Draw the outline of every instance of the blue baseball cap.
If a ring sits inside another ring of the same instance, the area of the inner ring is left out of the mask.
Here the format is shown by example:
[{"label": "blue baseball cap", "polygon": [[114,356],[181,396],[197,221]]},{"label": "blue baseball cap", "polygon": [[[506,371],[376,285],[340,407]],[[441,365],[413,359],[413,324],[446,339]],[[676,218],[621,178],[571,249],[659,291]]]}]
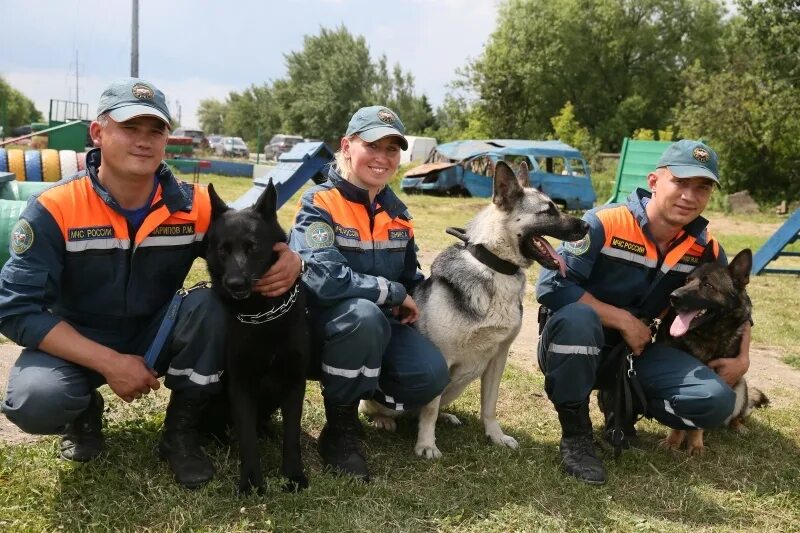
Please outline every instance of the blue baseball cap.
[{"label": "blue baseball cap", "polygon": [[152,116],[164,121],[170,127],[170,114],[163,92],[147,81],[136,78],[127,78],[114,81],[103,91],[98,106],[97,116],[108,113],[115,122],[123,122],[139,116]]},{"label": "blue baseball cap", "polygon": [[373,142],[387,136],[394,136],[399,137],[402,150],[408,150],[408,143],[404,136],[405,128],[402,122],[395,112],[384,106],[361,107],[352,117],[348,125],[345,137],[349,137],[356,134],[362,139],[367,142]]},{"label": "blue baseball cap", "polygon": [[717,155],[713,149],[699,141],[685,139],[674,143],[665,150],[657,164],[657,168],[666,168],[675,176],[679,178],[704,177],[709,178],[719,185],[718,159]]}]

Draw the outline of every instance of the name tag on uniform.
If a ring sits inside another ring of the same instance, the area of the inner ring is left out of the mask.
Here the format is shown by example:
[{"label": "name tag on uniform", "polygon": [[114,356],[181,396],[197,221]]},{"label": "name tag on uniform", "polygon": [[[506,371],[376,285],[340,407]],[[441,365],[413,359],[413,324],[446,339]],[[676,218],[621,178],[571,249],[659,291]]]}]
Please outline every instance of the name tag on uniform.
[{"label": "name tag on uniform", "polygon": [[99,239],[106,239],[114,237],[114,231],[112,226],[94,226],[90,227],[68,228],[67,235],[68,241],[81,241]]},{"label": "name tag on uniform", "polygon": [[184,223],[186,224],[161,225],[155,228],[150,234],[150,236],[158,237],[192,235],[195,233],[195,227],[194,223]]},{"label": "name tag on uniform", "polygon": [[409,240],[410,236],[409,235],[409,229],[389,229],[389,240]]}]

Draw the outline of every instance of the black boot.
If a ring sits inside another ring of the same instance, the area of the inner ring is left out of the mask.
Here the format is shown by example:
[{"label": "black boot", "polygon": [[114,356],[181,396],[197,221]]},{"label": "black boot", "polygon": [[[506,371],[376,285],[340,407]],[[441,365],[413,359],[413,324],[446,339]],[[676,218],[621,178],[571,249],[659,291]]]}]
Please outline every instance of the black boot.
[{"label": "black boot", "polygon": [[198,429],[198,423],[202,416],[209,397],[207,393],[195,390],[173,391],[167,409],[163,433],[158,446],[158,450],[160,457],[168,462],[177,482],[187,488],[191,489],[198,488],[213,478],[215,471],[212,463],[201,447]]},{"label": "black boot", "polygon": [[318,441],[319,452],[327,468],[335,472],[354,476],[366,482],[370,481],[364,448],[361,438],[362,430],[357,411],[357,404],[342,406],[337,406],[325,399],[326,423],[321,432]]},{"label": "black boot", "polygon": [[[614,411],[614,391],[607,389],[600,389],[597,396],[599,409],[603,412],[604,418],[604,422],[603,439],[610,445],[614,446],[614,434],[616,419],[616,415]],[[633,444],[637,443],[637,433],[633,421],[623,421],[622,428],[622,448],[627,449]],[[634,419],[639,415],[635,411],[632,415]]]},{"label": "black boot", "polygon": [[589,484],[604,484],[606,480],[606,474],[602,462],[596,455],[594,446],[591,422],[589,415],[589,408],[588,401],[577,404],[571,404],[556,406],[557,411],[562,430],[562,436],[560,444],[560,451],[563,467],[567,474],[571,475]]},{"label": "black boot", "polygon": [[62,458],[73,461],[84,462],[91,460],[100,454],[104,447],[104,441],[102,433],[102,417],[104,406],[103,396],[95,389],[90,396],[90,402],[87,408],[72,422],[67,425],[60,446],[60,454]]}]

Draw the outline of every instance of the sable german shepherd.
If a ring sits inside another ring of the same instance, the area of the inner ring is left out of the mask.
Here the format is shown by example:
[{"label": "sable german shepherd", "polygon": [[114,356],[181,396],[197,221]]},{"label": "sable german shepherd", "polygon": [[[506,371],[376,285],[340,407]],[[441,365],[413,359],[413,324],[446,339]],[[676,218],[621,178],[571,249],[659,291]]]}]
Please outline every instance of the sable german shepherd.
[{"label": "sable german shepherd", "polygon": [[[501,379],[511,344],[520,331],[527,270],[536,261],[545,268],[566,271],[565,263],[544,237],[545,235],[568,241],[578,240],[587,234],[588,224],[580,219],[563,213],[550,198],[529,186],[527,166],[523,163],[516,176],[508,165],[501,161],[495,166],[492,203],[479,212],[463,231],[454,233],[464,242],[452,245],[441,252],[432,263],[431,276],[413,290],[413,297],[421,313],[416,327],[441,350],[449,368],[450,381],[444,391],[421,410],[415,454],[430,459],[442,457],[435,441],[435,425],[438,417],[459,425],[457,417],[438,411],[459,397],[469,383],[481,378],[481,402],[480,415],[487,437],[495,444],[512,448],[518,448],[517,440],[503,432],[495,416]],[[364,401],[359,410],[372,418],[376,425],[392,431],[396,426],[393,418],[399,414],[373,401]]]},{"label": "sable german shepherd", "polygon": [[282,296],[267,298],[251,291],[254,284],[277,259],[272,249],[276,242],[286,242],[287,238],[276,218],[277,191],[271,181],[254,206],[238,211],[229,208],[209,184],[212,209],[212,221],[208,237],[207,263],[213,289],[221,298],[229,312],[224,375],[230,410],[240,450],[240,477],[238,488],[240,493],[247,493],[253,488],[262,491],[264,483],[257,446],[257,431],[259,423],[277,409],[281,409],[283,424],[282,474],[289,480],[283,489],[295,491],[306,488],[308,484],[302,461],[300,443],[301,419],[306,383],[306,372],[310,351],[310,335],[305,315],[306,297],[299,281]]},{"label": "sable german shepherd", "polygon": [[[704,255],[699,266],[689,275],[684,286],[674,291],[670,296],[673,311],[664,322],[671,323],[667,343],[696,357],[705,363],[715,359],[726,357],[730,358],[738,355],[745,324],[750,320],[752,305],[746,290],[752,265],[752,250],[744,249],[736,255],[727,267],[715,262],[708,251]],[[725,424],[732,428],[742,432],[746,430],[741,423],[755,408],[766,406],[770,400],[758,389],[748,386],[746,380],[742,377],[733,387],[736,394],[735,410]],[[693,455],[703,453],[703,429],[695,430],[673,430],[663,443],[670,449],[679,449],[686,439],[688,452]]]}]

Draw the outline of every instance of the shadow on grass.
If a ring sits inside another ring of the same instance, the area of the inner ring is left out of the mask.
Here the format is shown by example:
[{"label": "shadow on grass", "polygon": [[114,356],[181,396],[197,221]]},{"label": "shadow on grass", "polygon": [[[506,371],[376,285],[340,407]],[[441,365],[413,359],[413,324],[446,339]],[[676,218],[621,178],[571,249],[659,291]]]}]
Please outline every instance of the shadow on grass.
[{"label": "shadow on grass", "polygon": [[55,442],[0,448],[0,458],[7,462],[8,471],[0,467],[0,481],[14,490],[0,489],[7,512],[27,530],[213,530],[236,531],[264,530],[405,531],[458,530],[480,531],[594,529],[632,531],[646,529],[788,529],[800,519],[798,488],[800,484],[797,462],[799,425],[795,408],[759,411],[749,422],[750,433],[743,437],[724,430],[708,432],[706,455],[697,458],[657,447],[667,429],[649,420],[640,424],[641,443],[618,460],[606,459],[610,482],[602,487],[588,486],[562,475],[558,460],[558,422],[548,400],[535,392],[541,390],[540,378],[510,368],[503,385],[499,419],[505,430],[519,441],[519,451],[488,445],[478,418],[477,387],[473,387],[450,409],[465,425],[438,424],[436,440],[445,457],[435,462],[415,457],[416,420],[402,419],[395,435],[367,427],[365,435],[374,482],[363,484],[323,473],[314,438],[325,420],[318,392],[311,386],[303,421],[303,452],[312,487],[299,495],[281,492],[279,443],[274,440],[262,441],[262,464],[268,483],[266,494],[240,498],[233,492],[238,476],[238,457],[228,446],[209,448],[218,473],[210,484],[192,492],[176,486],[166,465],[153,454],[162,415],[156,410],[111,423],[107,431],[107,451],[96,461],[82,465],[54,460]]}]

